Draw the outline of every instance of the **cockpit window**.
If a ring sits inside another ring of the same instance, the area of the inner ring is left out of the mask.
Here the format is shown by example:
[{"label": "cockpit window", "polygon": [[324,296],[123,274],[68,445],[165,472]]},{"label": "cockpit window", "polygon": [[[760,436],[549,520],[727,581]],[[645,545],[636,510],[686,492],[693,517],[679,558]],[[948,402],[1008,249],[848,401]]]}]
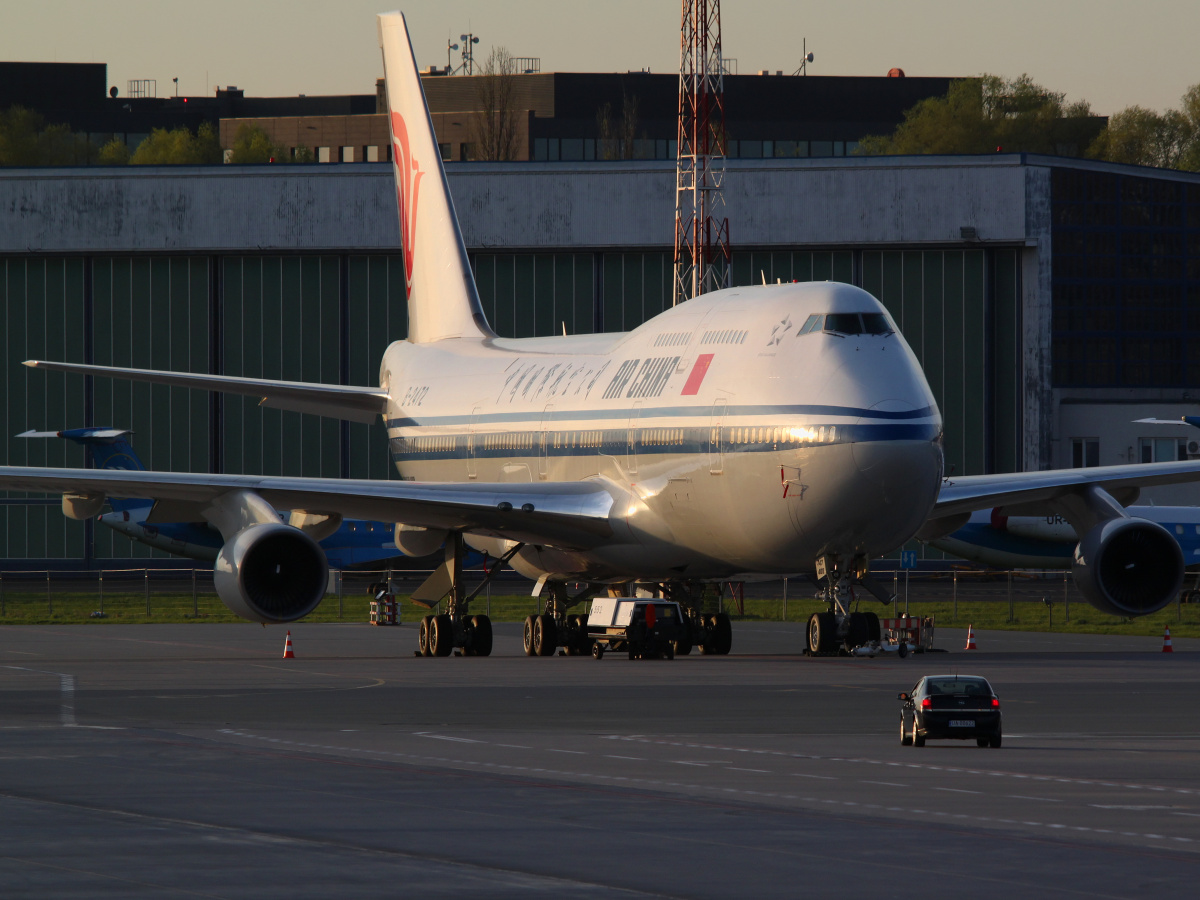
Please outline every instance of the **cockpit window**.
[{"label": "cockpit window", "polygon": [[849,335],[861,334],[863,330],[859,315],[854,313],[836,313],[825,316],[825,331]]},{"label": "cockpit window", "polygon": [[843,335],[857,335],[861,334],[880,335],[888,335],[894,333],[894,329],[888,317],[882,313],[864,312],[866,313],[835,313],[824,315],[810,315],[799,331],[798,335],[819,331],[823,331]]},{"label": "cockpit window", "polygon": [[864,325],[864,332],[868,334],[873,334],[877,335],[893,333],[893,329],[886,315],[879,313],[863,313],[862,317]]}]

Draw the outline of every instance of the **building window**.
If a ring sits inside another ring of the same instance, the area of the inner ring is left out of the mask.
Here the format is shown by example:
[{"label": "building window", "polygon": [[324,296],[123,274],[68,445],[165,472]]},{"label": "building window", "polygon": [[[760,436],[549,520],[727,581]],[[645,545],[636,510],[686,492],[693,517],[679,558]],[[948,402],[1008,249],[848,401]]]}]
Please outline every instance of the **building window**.
[{"label": "building window", "polygon": [[475,142],[462,142],[460,145],[460,153],[459,157],[460,161],[468,161],[476,159],[475,146]]},{"label": "building window", "polygon": [[340,162],[354,162],[354,148],[351,146],[344,146],[340,148]]},{"label": "building window", "polygon": [[450,161],[452,157],[451,143],[447,142],[443,143],[439,143],[438,147],[440,158],[444,161]]},{"label": "building window", "polygon": [[1184,438],[1139,438],[1140,462],[1144,463],[1174,461],[1187,459],[1186,442]]},{"label": "building window", "polygon": [[1072,468],[1095,467],[1099,466],[1099,438],[1071,438],[1072,460],[1071,464]]},{"label": "building window", "polygon": [[331,147],[317,147],[317,161],[320,163],[329,163],[331,160]]}]

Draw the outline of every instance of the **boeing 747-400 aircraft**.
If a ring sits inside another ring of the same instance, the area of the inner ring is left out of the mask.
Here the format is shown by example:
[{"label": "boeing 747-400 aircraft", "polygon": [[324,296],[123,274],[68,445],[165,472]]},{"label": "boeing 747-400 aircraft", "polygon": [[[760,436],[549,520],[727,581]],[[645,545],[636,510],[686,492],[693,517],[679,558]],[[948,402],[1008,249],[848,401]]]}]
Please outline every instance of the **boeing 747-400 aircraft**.
[{"label": "boeing 747-400 aircraft", "polygon": [[[484,318],[449,191],[403,16],[379,16],[408,297],[409,335],[386,349],[377,386],[343,386],[32,361],[32,367],[258,396],[264,405],[356,421],[385,420],[399,481],[388,481],[0,467],[0,489],[60,493],[68,517],[95,516],[109,496],[150,497],[156,502],[149,521],[208,521],[225,539],[215,565],[217,590],[232,610],[259,622],[293,622],[315,609],[325,590],[327,562],[313,537],[345,516],[395,522],[397,546],[419,556],[445,544],[447,561],[414,596],[444,610],[422,621],[420,649],[430,655],[491,653],[491,622],[472,614],[460,573],[464,544],[489,552],[536,581],[546,612],[527,623],[527,653],[579,648],[584,639],[570,607],[614,584],[658,589],[689,609],[690,642],[720,653],[730,649],[729,619],[702,613],[698,598],[703,583],[761,574],[818,576],[830,608],[809,620],[808,649],[817,654],[862,646],[877,636],[878,618],[850,609],[854,583],[882,593],[868,575],[868,562],[918,536],[928,539],[958,529],[976,509],[1003,507],[1010,515],[1062,514],[1079,538],[1072,565],[1080,588],[1096,607],[1126,616],[1153,612],[1172,600],[1184,574],[1179,545],[1160,525],[1127,514],[1140,486],[1200,480],[1200,461],[945,478],[941,415],[917,360],[880,302],[858,287],[831,282],[740,287],[707,293],[664,312],[629,333],[514,339],[497,337]],[[280,522],[277,509],[293,510],[289,523]]]}]

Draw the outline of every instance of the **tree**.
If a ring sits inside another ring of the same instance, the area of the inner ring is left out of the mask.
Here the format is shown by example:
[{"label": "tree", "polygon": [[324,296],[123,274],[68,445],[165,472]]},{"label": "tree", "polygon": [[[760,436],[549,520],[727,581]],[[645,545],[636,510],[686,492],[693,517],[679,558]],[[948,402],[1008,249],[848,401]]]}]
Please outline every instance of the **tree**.
[{"label": "tree", "polygon": [[1113,162],[1169,168],[1177,168],[1183,153],[1187,149],[1189,125],[1185,116],[1177,111],[1171,110],[1163,114],[1135,105],[1122,110],[1110,117],[1107,127],[1096,139],[1088,150],[1088,156]]},{"label": "tree", "polygon": [[290,162],[298,164],[315,163],[316,159],[312,149],[307,146],[295,147],[294,155]]},{"label": "tree", "polygon": [[196,135],[183,125],[171,130],[155,128],[151,134],[140,143],[129,159],[130,164],[213,164],[221,162],[221,152],[215,130],[210,123],[205,122],[200,125]]},{"label": "tree", "polygon": [[99,151],[98,162],[102,165],[114,166],[119,165],[125,165],[129,163],[131,154],[125,142],[119,138],[114,138],[103,145]]},{"label": "tree", "polygon": [[1089,147],[1088,154],[1092,158],[1121,163],[1196,171],[1200,171],[1200,83],[1189,88],[1182,97],[1180,108],[1160,113],[1135,105],[1122,110],[1110,117],[1106,128]]},{"label": "tree", "polygon": [[634,158],[634,143],[639,123],[638,113],[639,101],[636,95],[630,95],[623,92],[621,121],[613,123],[611,103],[606,102],[597,110],[598,158],[609,160]]},{"label": "tree", "polygon": [[43,117],[38,113],[20,106],[13,106],[0,113],[0,165],[17,166],[50,166],[86,164],[92,161],[94,150],[85,136],[73,134],[66,124],[46,125]]},{"label": "tree", "polygon": [[242,123],[238,128],[228,161],[232,164],[245,164],[264,163],[282,159],[283,153],[282,148],[273,143],[268,133],[260,126],[249,123]]},{"label": "tree", "polygon": [[891,135],[869,136],[861,141],[858,152],[863,155],[906,154],[950,154],[1006,152],[1030,152],[1071,155],[1080,153],[1092,141],[1103,120],[1094,116],[1085,100],[1067,105],[1064,94],[1048,91],[1025,75],[1009,80],[987,74],[954,82],[944,97],[927,98],[906,112],[904,120]]},{"label": "tree", "polygon": [[515,159],[517,143],[517,116],[512,104],[516,77],[515,61],[504,47],[493,47],[476,83],[479,110],[475,115],[473,124],[474,156],[477,160],[506,161]]}]

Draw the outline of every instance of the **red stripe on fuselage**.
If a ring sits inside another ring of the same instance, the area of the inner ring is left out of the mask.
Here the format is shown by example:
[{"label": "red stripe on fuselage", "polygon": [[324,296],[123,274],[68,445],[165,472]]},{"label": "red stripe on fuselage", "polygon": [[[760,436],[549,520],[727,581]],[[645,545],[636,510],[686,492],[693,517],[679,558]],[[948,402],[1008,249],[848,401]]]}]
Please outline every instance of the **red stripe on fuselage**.
[{"label": "red stripe on fuselage", "polygon": [[696,395],[712,361],[714,354],[701,354],[697,359],[682,390],[681,395]]}]

